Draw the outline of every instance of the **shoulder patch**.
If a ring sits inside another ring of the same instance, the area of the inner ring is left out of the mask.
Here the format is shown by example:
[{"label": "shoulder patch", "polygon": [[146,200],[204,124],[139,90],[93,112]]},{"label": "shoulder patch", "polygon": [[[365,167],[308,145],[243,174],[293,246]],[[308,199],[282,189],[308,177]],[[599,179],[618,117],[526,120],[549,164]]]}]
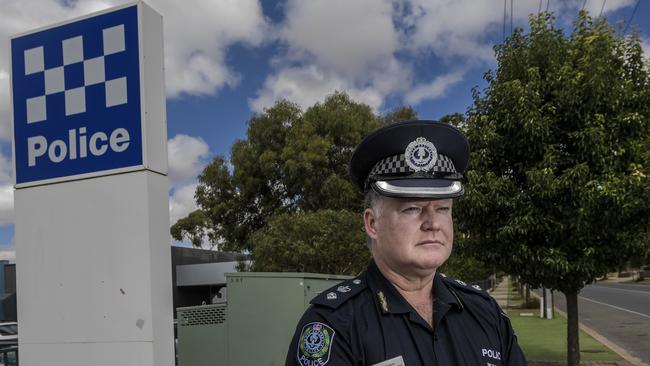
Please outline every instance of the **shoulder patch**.
[{"label": "shoulder patch", "polygon": [[299,340],[299,345],[296,356],[299,364],[307,366],[320,366],[325,365],[329,362],[332,345],[334,341],[335,332],[332,328],[325,324],[320,322],[312,322],[305,325],[302,329]]},{"label": "shoulder patch", "polygon": [[491,301],[491,296],[478,285],[471,285],[464,282],[447,276],[442,278],[443,282],[449,287],[453,287],[455,289],[459,289],[466,293],[470,293],[479,295]]},{"label": "shoulder patch", "polygon": [[367,287],[365,280],[366,279],[361,276],[348,280],[346,280],[322,292],[310,301],[311,304],[324,306],[333,309],[339,308],[339,306],[355,296]]}]

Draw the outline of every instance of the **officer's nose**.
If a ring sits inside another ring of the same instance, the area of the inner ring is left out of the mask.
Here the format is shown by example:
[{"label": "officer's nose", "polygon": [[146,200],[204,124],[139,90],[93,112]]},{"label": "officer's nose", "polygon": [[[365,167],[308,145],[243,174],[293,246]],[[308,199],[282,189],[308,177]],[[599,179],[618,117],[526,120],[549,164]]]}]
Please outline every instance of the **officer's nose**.
[{"label": "officer's nose", "polygon": [[434,206],[433,208],[432,205],[425,206],[422,211],[422,220],[421,229],[424,231],[436,231],[440,229],[440,225],[439,221],[436,216],[436,212]]}]

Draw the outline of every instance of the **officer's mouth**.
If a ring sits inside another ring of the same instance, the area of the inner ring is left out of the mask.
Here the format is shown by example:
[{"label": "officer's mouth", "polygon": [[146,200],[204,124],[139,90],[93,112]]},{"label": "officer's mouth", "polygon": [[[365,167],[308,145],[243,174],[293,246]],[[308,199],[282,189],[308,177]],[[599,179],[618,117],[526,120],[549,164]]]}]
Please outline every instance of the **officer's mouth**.
[{"label": "officer's mouth", "polygon": [[416,246],[434,246],[438,245],[440,246],[444,246],[444,243],[440,242],[442,241],[432,240],[427,240],[416,243]]}]

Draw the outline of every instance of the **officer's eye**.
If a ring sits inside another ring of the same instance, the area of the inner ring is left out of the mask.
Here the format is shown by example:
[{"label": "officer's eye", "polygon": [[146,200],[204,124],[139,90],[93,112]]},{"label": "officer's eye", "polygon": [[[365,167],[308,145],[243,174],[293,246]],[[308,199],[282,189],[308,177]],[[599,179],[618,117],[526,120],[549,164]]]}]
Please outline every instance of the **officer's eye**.
[{"label": "officer's eye", "polygon": [[451,207],[449,206],[442,206],[437,208],[437,210],[440,212],[447,212],[451,210]]},{"label": "officer's eye", "polygon": [[411,206],[402,210],[403,213],[413,214],[418,213],[421,211],[421,207],[417,206]]}]

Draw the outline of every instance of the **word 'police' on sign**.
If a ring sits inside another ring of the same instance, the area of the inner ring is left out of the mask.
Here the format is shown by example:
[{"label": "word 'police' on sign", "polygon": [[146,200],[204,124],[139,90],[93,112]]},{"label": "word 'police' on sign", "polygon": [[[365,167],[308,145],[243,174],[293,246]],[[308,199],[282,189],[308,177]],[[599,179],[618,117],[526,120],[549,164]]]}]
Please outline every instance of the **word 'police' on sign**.
[{"label": "word 'police' on sign", "polygon": [[[48,146],[48,142],[45,136],[36,136],[28,138],[28,154],[29,166],[36,166],[38,157],[44,156],[47,151],[49,160],[54,163],[59,163],[67,158],[73,160],[77,158],[86,158],[88,155],[88,148],[93,156],[100,156],[106,153],[109,145],[113,152],[123,152],[129,147],[129,135],[127,130],[123,128],[118,128],[111,133],[110,138],[103,132],[95,132],[87,143],[86,128],[82,126],[79,130],[77,138],[77,131],[73,129],[69,130],[68,143],[62,140],[55,140]],[[77,156],[77,146],[79,146],[79,153]]]}]

